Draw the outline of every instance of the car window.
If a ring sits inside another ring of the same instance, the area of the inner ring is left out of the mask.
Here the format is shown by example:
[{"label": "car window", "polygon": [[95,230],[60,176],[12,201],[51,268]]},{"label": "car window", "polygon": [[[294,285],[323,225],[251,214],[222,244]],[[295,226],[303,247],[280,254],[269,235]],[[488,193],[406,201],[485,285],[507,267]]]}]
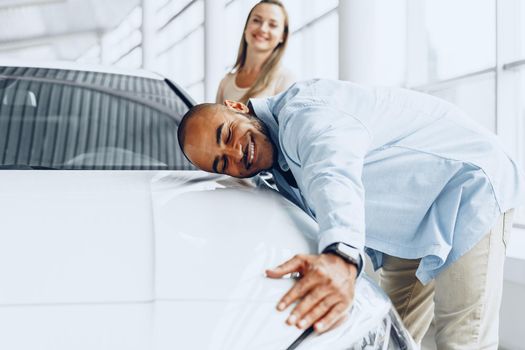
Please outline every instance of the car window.
[{"label": "car window", "polygon": [[32,168],[118,170],[181,169],[193,169],[180,150],[177,139],[177,127],[182,115],[189,109],[188,102],[178,94],[163,80],[104,73],[35,68],[0,67],[0,169],[17,169]]}]

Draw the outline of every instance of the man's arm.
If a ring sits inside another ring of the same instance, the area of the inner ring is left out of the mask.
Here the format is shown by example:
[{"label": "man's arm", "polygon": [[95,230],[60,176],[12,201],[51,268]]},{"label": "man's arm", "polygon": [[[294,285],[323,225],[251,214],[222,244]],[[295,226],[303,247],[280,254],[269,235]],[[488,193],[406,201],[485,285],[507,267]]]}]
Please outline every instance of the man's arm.
[{"label": "man's arm", "polygon": [[[300,110],[302,114],[283,118],[282,131],[282,144],[285,155],[301,169],[297,177],[301,191],[311,209],[315,212],[319,227],[319,251],[322,252],[333,243],[342,242],[359,250],[362,260],[364,245],[364,190],[361,178],[364,157],[370,144],[370,136],[366,127],[355,118],[324,105],[319,105]],[[313,324],[319,333],[328,329],[348,311],[353,300],[355,280],[358,272],[356,266],[345,259],[333,254],[297,256],[275,269],[267,271],[269,277],[278,278],[290,272],[300,272],[303,277],[294,286],[280,301],[278,309],[283,310],[293,303],[298,302],[287,321],[291,325],[306,328]]]}]

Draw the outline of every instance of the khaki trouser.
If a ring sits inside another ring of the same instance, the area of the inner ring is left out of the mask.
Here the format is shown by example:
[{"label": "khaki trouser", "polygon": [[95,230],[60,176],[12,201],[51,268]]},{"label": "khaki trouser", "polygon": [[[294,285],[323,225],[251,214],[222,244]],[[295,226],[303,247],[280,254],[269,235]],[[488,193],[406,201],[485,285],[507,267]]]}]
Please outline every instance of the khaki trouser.
[{"label": "khaki trouser", "polygon": [[503,279],[503,269],[507,240],[511,230],[513,212],[512,210],[500,216],[496,224],[479,243],[468,252],[426,285],[422,285],[415,275],[420,259],[408,260],[385,255],[383,267],[380,274],[380,284],[391,299],[407,328],[419,345],[434,317],[436,332],[435,340],[438,349],[448,349],[459,350],[498,349],[499,310],[501,302]]}]

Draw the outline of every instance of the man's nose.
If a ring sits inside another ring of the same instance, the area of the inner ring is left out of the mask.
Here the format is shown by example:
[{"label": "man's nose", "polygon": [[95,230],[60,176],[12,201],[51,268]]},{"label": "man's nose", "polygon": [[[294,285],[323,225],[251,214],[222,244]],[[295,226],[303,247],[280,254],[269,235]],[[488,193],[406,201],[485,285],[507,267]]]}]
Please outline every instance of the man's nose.
[{"label": "man's nose", "polygon": [[237,162],[241,161],[244,155],[242,148],[242,146],[239,142],[238,144],[227,147],[225,147],[225,153],[228,157]]}]

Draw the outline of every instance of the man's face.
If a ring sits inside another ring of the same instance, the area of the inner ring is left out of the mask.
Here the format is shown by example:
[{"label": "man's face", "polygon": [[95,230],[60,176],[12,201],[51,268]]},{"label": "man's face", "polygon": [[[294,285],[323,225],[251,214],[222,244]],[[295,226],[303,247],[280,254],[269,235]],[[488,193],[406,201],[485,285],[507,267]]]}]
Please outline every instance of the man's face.
[{"label": "man's face", "polygon": [[184,152],[193,164],[205,171],[225,174],[241,178],[254,176],[261,171],[271,168],[274,161],[274,147],[259,121],[248,116],[248,108],[240,102],[225,101],[227,107],[218,105],[208,109],[200,115],[192,117],[186,125],[185,133]]}]

